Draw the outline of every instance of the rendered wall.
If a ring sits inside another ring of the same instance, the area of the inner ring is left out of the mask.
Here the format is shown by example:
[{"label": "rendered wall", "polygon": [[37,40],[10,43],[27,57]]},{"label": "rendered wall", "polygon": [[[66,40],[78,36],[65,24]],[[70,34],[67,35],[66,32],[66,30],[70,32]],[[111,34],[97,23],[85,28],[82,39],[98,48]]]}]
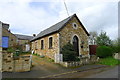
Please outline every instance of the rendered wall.
[{"label": "rendered wall", "polygon": [[0,22],[0,73],[2,70],[2,22]]}]

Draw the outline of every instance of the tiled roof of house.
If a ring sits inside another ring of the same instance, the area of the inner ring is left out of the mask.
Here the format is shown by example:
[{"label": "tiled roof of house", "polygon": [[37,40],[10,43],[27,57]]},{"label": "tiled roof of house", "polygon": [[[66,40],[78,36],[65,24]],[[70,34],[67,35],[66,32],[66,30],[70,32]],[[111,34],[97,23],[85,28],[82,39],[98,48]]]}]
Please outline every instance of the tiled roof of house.
[{"label": "tiled roof of house", "polygon": [[32,36],[22,35],[20,34],[15,34],[15,35],[18,39],[25,40],[30,40],[34,37]]},{"label": "tiled roof of house", "polygon": [[[75,16],[76,16],[78,20],[79,20],[77,16],[76,15],[75,13],[74,15],[70,16],[67,18],[63,20],[48,28],[42,31],[35,37],[30,41],[32,41],[36,40],[45,36],[53,33],[58,32],[66,25],[67,22],[68,24],[68,20],[69,21]],[[88,36],[89,34],[84,27],[81,22],[80,23],[87,34]]]}]

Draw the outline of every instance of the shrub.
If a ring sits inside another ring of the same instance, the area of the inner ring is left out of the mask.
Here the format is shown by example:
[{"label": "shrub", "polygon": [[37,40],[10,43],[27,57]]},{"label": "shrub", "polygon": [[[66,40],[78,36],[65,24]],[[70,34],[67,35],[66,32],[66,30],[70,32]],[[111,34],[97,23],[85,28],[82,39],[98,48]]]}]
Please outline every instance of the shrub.
[{"label": "shrub", "polygon": [[10,47],[7,49],[7,52],[12,53],[16,52],[14,51],[16,50]]},{"label": "shrub", "polygon": [[113,53],[112,48],[105,46],[99,46],[97,49],[97,56],[101,58],[105,58],[113,55]]},{"label": "shrub", "polygon": [[31,54],[31,52],[29,51],[23,51],[22,54]]},{"label": "shrub", "polygon": [[61,53],[63,54],[63,61],[75,61],[77,56],[75,55],[76,53],[74,50],[74,48],[72,44],[68,43],[67,44],[63,46]]}]

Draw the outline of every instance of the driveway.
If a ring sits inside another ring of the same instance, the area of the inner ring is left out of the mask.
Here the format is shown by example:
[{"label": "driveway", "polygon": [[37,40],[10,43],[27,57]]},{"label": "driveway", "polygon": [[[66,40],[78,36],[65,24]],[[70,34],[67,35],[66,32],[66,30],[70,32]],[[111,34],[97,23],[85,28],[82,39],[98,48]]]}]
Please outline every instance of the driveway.
[{"label": "driveway", "polygon": [[75,68],[67,68],[60,66],[62,65],[56,64],[53,62],[49,61],[49,59],[40,58],[37,56],[33,56],[33,65],[34,65],[32,69],[30,70],[32,71],[26,72],[3,72],[2,76],[4,77],[2,78],[44,78],[49,77],[53,75],[57,75],[62,74],[69,73],[77,71],[82,71],[93,68],[97,68],[95,69],[102,67],[106,67],[102,65],[87,65]]}]

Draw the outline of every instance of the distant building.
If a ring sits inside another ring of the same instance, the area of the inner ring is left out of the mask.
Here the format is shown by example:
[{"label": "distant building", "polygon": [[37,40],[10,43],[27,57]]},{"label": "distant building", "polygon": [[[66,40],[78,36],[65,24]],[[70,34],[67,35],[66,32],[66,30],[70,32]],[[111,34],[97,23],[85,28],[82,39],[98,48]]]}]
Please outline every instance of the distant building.
[{"label": "distant building", "polygon": [[0,22],[0,27],[1,25],[0,30],[0,41],[1,39],[0,43],[1,47],[0,45],[0,49],[6,50],[7,48],[12,47],[21,46],[24,52],[25,51],[30,51],[30,40],[34,37],[25,35],[18,34],[14,34],[10,31],[9,26],[10,25],[2,22]]},{"label": "distant building", "polygon": [[88,42],[89,34],[81,22],[78,18],[76,14],[73,15],[67,18],[62,21],[57,23],[49,28],[48,28],[45,30],[41,32],[35,37],[31,40],[32,46],[32,50],[37,54],[46,56],[53,59],[55,58],[55,54],[61,54],[62,47],[68,43],[69,41],[72,45],[73,43],[74,49],[75,49],[77,53],[76,52],[76,56],[83,56],[81,57],[89,56],[89,47]]},{"label": "distant building", "polygon": [[33,36],[23,35],[19,34],[15,34],[15,35],[17,38],[17,44],[21,46],[24,52],[25,51],[30,51],[30,46],[31,48],[30,44],[30,40],[34,37]]}]

